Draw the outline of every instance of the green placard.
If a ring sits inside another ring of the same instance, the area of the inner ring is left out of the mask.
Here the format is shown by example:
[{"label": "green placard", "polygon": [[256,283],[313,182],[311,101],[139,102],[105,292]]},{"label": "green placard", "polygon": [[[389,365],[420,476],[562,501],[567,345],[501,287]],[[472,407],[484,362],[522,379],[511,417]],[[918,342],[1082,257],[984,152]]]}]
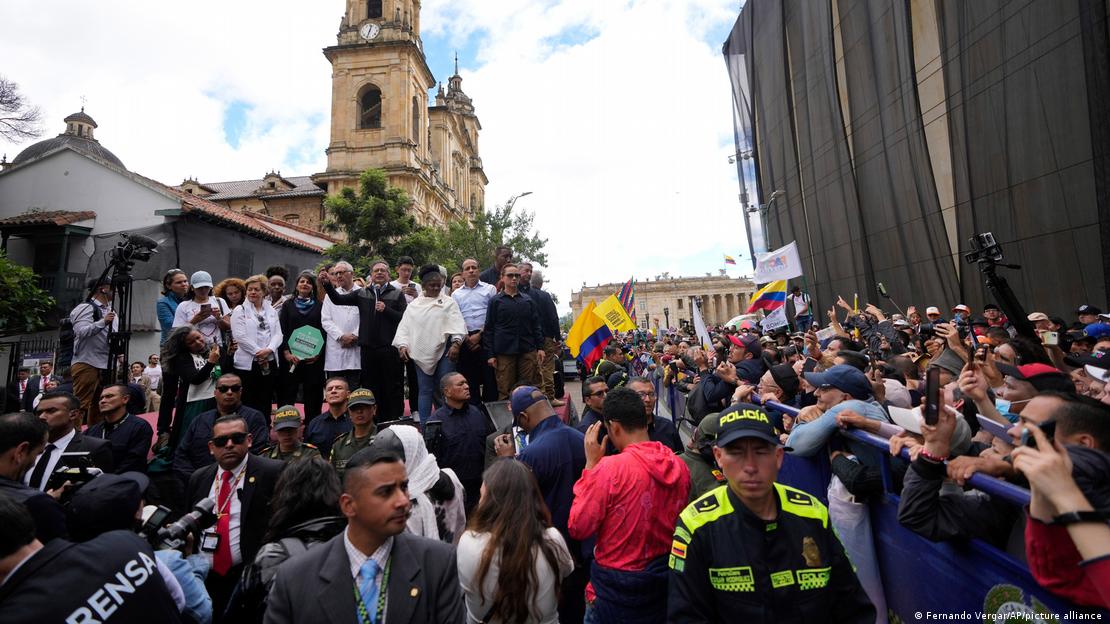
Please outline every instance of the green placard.
[{"label": "green placard", "polygon": [[305,359],[314,357],[319,355],[323,348],[325,339],[322,333],[319,329],[309,326],[302,326],[291,333],[288,340],[288,344],[290,352],[299,359]]}]

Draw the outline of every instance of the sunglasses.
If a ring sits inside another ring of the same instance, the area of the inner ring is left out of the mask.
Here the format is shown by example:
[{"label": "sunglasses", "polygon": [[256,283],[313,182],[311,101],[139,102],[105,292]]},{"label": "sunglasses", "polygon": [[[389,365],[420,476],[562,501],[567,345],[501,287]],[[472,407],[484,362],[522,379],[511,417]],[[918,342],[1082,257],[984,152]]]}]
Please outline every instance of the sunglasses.
[{"label": "sunglasses", "polygon": [[248,433],[242,432],[237,432],[229,435],[219,436],[213,437],[210,441],[216,448],[222,448],[226,446],[229,439],[233,444],[238,445],[245,443]]},{"label": "sunglasses", "polygon": [[518,279],[522,276],[518,273],[507,274],[509,273],[505,274],[505,278],[512,279]]},{"label": "sunglasses", "polygon": [[216,390],[221,393],[225,393],[230,392],[237,393],[242,390],[242,386],[238,384],[229,386],[223,385],[216,386]]},{"label": "sunglasses", "polygon": [[255,315],[258,322],[259,329],[263,330],[267,330],[268,326],[264,318],[260,315]]}]

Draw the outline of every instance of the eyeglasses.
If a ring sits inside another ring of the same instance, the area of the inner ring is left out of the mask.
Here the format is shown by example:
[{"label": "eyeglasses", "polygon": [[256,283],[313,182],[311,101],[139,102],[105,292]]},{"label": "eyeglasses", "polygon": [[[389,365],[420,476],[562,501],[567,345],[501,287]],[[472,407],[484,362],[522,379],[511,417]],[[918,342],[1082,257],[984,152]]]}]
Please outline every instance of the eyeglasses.
[{"label": "eyeglasses", "polygon": [[229,393],[227,392],[237,393],[242,390],[242,385],[237,384],[229,386],[223,385],[218,385],[215,389],[220,393]]},{"label": "eyeglasses", "polygon": [[243,444],[246,440],[248,433],[242,432],[237,432],[232,434],[221,436],[212,437],[210,441],[216,448],[221,448],[226,446],[229,439],[233,444],[238,445]]},{"label": "eyeglasses", "polygon": [[635,393],[642,398],[655,397],[656,393],[653,391],[641,391]]},{"label": "eyeglasses", "polygon": [[587,397],[598,396],[605,396],[609,390],[605,389],[600,390],[596,391],[590,393],[586,395]]}]

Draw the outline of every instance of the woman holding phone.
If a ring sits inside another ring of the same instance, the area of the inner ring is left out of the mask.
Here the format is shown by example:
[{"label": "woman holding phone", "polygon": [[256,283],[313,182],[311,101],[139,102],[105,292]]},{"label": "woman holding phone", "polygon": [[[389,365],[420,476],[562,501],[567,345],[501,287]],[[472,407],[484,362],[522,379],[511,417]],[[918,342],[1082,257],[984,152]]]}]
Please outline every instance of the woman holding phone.
[{"label": "woman holding phone", "polygon": [[229,308],[221,298],[212,295],[213,283],[210,273],[204,271],[197,271],[191,276],[190,283],[191,287],[187,299],[179,304],[176,310],[173,327],[192,325],[204,337],[206,344],[222,346],[222,331],[230,330]]}]

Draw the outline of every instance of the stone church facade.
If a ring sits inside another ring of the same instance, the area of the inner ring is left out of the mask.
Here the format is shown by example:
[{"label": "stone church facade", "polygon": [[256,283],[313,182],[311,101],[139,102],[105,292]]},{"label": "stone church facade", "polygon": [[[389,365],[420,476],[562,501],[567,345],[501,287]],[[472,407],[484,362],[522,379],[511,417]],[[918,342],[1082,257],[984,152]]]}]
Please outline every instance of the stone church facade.
[{"label": "stone church facade", "polygon": [[[667,327],[680,327],[692,321],[692,303],[694,299],[700,299],[703,318],[708,325],[723,324],[734,317],[745,313],[756,288],[752,282],[745,278],[734,279],[724,275],[697,277],[671,277],[664,275],[653,280],[637,281],[635,285],[637,320],[642,329]],[[621,290],[623,283],[609,283],[590,287],[585,285],[580,290],[571,293],[571,306],[574,316],[578,316],[590,300],[600,302]]]},{"label": "stone church facade", "polygon": [[[331,128],[326,170],[310,176],[284,176],[274,171],[259,179],[230,182],[202,182],[188,178],[178,188],[239,211],[260,212],[318,230],[325,218],[323,198],[344,188],[357,188],[359,174],[369,168],[385,169],[390,185],[403,189],[413,201],[412,212],[420,224],[439,225],[478,214],[484,209],[487,180],[479,152],[480,123],[472,101],[463,91],[457,63],[446,87],[438,85],[428,66],[420,37],[420,0],[347,0],[335,44],[323,50],[332,67]],[[438,86],[433,102],[429,92]]]}]

